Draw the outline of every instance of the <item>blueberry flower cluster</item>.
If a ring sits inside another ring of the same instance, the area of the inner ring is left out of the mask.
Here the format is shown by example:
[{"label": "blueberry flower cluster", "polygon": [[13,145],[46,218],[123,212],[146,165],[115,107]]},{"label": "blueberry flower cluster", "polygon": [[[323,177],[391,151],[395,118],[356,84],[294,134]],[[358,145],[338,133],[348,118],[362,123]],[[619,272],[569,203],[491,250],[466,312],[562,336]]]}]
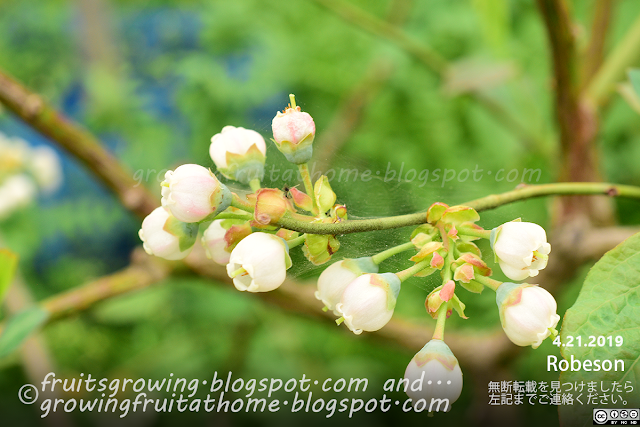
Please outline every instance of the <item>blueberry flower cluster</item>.
[{"label": "blueberry flower cluster", "polygon": [[[503,283],[491,278],[493,273],[474,242],[479,239],[489,239],[498,266],[510,280],[519,281],[535,276],[546,267],[551,248],[543,228],[536,224],[516,220],[487,231],[476,224],[481,218],[472,207],[434,203],[427,211],[423,224],[417,227],[405,242],[373,255],[334,262],[319,275],[315,295],[327,311],[336,316],[338,325],[343,323],[355,334],[376,331],[384,327],[392,318],[403,282],[410,278],[438,274],[442,282],[426,297],[425,310],[436,322],[432,338],[413,358],[406,369],[407,393],[417,407],[433,399],[446,399],[448,405],[456,401],[461,394],[463,379],[458,361],[444,340],[445,323],[453,312],[466,320],[465,305],[457,294],[460,288],[472,293],[481,293],[486,286],[495,291],[499,317],[507,337],[517,345],[537,347],[555,331],[559,319],[555,299],[543,288],[531,284]],[[347,206],[339,204],[326,176],[312,183],[307,164],[312,155],[315,125],[311,116],[295,104],[295,98],[291,96],[291,104],[282,112],[278,112],[272,122],[273,142],[286,159],[297,165],[304,187],[292,186],[285,190],[262,187],[266,150],[265,140],[258,132],[228,125],[211,138],[209,153],[219,175],[252,189],[244,195],[233,193],[210,169],[194,164],[183,165],[167,173],[161,185],[162,204],[144,220],[139,234],[147,253],[173,260],[182,259],[189,254],[198,238],[199,227],[203,227],[201,241],[208,258],[224,266],[236,289],[251,292],[269,292],[281,287],[291,266],[290,250],[301,244],[304,256],[315,265],[327,263],[340,248],[337,237],[329,234],[299,234],[295,227],[285,226],[290,219],[312,224],[334,224],[347,220]],[[404,252],[410,252],[410,266],[404,270],[380,272],[381,262]]]}]

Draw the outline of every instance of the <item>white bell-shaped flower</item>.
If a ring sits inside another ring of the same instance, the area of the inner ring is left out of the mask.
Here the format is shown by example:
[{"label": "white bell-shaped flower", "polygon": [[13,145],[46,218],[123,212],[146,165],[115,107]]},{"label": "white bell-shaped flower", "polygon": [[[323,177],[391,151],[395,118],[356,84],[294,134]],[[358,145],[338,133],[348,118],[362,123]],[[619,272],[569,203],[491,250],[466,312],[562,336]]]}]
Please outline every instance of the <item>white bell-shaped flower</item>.
[{"label": "white bell-shaped flower", "polygon": [[364,331],[375,331],[381,329],[392,317],[400,289],[401,282],[397,275],[389,273],[381,274],[365,274],[358,277],[346,287],[342,296],[341,302],[336,305],[336,310],[342,317],[348,328],[356,334],[360,334]]},{"label": "white bell-shaped flower", "polygon": [[195,242],[199,228],[198,224],[192,224],[181,222],[174,217],[163,207],[159,207],[154,210],[143,220],[141,229],[139,231],[139,236],[143,243],[143,247],[148,254],[153,255],[170,260],[176,260],[185,258],[191,251]]},{"label": "white bell-shaped flower", "polygon": [[373,262],[371,257],[366,257],[354,259],[344,259],[333,264],[324,270],[318,278],[318,289],[315,293],[316,298],[325,304],[326,309],[332,310],[335,315],[339,315],[338,311],[334,308],[340,302],[345,289],[351,282],[364,273],[378,273],[378,266]]},{"label": "white bell-shaped flower", "polygon": [[[429,411],[448,411],[453,403],[458,399],[461,393],[463,384],[463,375],[457,360],[447,345],[442,340],[432,339],[413,357],[405,372],[405,378],[408,382],[405,386],[406,393],[412,400],[414,407]],[[420,403],[421,398],[425,401]]]},{"label": "white bell-shaped flower", "polygon": [[555,328],[559,322],[560,316],[556,313],[557,305],[553,296],[547,291],[537,285],[525,284],[518,284],[506,282],[499,287],[496,293],[496,300],[503,329],[510,340],[518,346],[532,346],[535,350],[550,334],[556,334]]},{"label": "white bell-shaped flower", "polygon": [[508,222],[493,230],[491,241],[496,258],[504,274],[512,280],[523,280],[529,277],[537,276],[539,271],[546,267],[551,247],[547,240],[545,230],[537,224],[526,222]]},{"label": "white bell-shaped flower", "polygon": [[165,175],[165,179],[162,183],[162,205],[170,211],[172,215],[182,222],[191,223],[202,221],[212,214],[216,214],[226,209],[231,201],[231,192],[207,169],[197,164],[186,164],[180,166],[173,171],[168,171]]},{"label": "white bell-shaped flower", "polygon": [[256,131],[239,127],[229,126],[225,126],[222,131],[211,138],[211,144],[209,150],[210,155],[218,170],[226,177],[247,184],[253,179],[257,179],[261,180],[264,174],[264,167],[266,152],[266,144],[264,138]]},{"label": "white bell-shaped flower", "polygon": [[278,288],[284,281],[286,277],[286,270],[291,267],[291,260],[288,253],[288,247],[284,240],[277,236],[261,232],[251,234],[240,241],[231,253],[229,262],[227,266],[227,273],[233,280],[234,285],[239,291],[260,292],[266,292]]}]

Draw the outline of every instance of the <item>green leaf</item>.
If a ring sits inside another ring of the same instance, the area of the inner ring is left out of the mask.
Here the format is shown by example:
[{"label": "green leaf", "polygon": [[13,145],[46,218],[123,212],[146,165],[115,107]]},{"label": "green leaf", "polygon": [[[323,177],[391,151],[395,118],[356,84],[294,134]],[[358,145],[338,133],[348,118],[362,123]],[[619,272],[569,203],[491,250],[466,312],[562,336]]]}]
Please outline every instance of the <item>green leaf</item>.
[{"label": "green leaf", "polygon": [[26,309],[18,313],[9,319],[4,329],[0,335],[0,359],[10,354],[24,342],[28,336],[35,332],[49,317],[49,313],[38,306]]},{"label": "green leaf", "polygon": [[12,281],[15,274],[18,259],[16,255],[10,251],[6,249],[0,249],[0,304],[4,299],[4,297]]},{"label": "green leaf", "polygon": [[[609,399],[609,407],[621,408],[625,407],[638,408],[640,404],[640,343],[640,234],[636,234],[606,254],[593,266],[588,275],[576,302],[565,314],[561,332],[561,354],[571,364],[571,358],[582,363],[586,361],[605,360],[620,360],[624,361],[624,370],[575,371],[567,370],[560,375],[560,383],[596,381],[599,389],[603,381],[605,389],[612,387],[611,383],[615,381],[622,384],[623,391],[614,395],[619,402],[613,406]],[[585,391],[581,399],[584,404],[564,405],[560,406],[560,414],[561,424],[566,426],[585,425],[592,425],[592,408],[604,406],[600,404],[588,405]],[[609,347],[609,340],[602,346],[589,346],[592,342],[591,337],[614,337],[613,345]],[[624,340],[622,346],[616,346],[615,336],[620,336]],[[633,387],[633,393],[625,393],[624,388],[627,384]],[[580,337],[581,344],[579,347],[577,337]],[[567,346],[571,341],[574,336],[572,346]]]}]

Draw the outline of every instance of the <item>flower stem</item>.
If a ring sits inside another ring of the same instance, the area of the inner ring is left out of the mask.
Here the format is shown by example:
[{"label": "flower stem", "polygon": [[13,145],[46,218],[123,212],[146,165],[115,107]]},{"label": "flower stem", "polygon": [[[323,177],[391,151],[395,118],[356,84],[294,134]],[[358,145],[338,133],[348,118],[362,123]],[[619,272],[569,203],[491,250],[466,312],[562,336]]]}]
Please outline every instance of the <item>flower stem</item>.
[{"label": "flower stem", "polygon": [[256,178],[253,178],[249,183],[249,185],[251,189],[253,192],[257,192],[261,187],[260,179]]},{"label": "flower stem", "polygon": [[438,310],[437,317],[437,321],[436,325],[432,339],[443,340],[444,336],[445,325],[447,317],[447,313],[449,309],[450,302],[441,304]]},{"label": "flower stem", "polygon": [[472,228],[458,228],[458,230],[459,234],[464,235],[482,238],[487,239],[489,239],[491,234],[491,230],[480,230]]},{"label": "flower stem", "polygon": [[414,275],[427,268],[430,267],[430,260],[425,260],[417,263],[413,266],[401,271],[395,273],[402,282],[403,282]]},{"label": "flower stem", "polygon": [[287,245],[288,245],[289,249],[291,249],[305,242],[306,238],[306,234],[304,234],[296,238],[289,240],[286,241]]},{"label": "flower stem", "polygon": [[498,281],[485,276],[484,276],[477,274],[474,279],[476,281],[487,287],[491,288],[492,290],[497,291],[498,287],[504,283],[499,281]]},{"label": "flower stem", "polygon": [[415,248],[414,244],[412,242],[408,242],[388,249],[377,254],[372,256],[372,260],[375,264],[379,264],[385,260],[395,255],[408,250]]},{"label": "flower stem", "polygon": [[454,261],[455,255],[455,243],[445,232],[443,227],[439,227],[440,233],[445,246],[447,249],[447,253],[445,259],[444,266],[442,272],[443,285],[452,280],[453,272],[452,274],[451,265]]},{"label": "flower stem", "polygon": [[231,206],[244,211],[248,212],[253,213],[255,208],[249,202],[242,200],[241,199],[237,194],[233,193],[232,194]]},{"label": "flower stem", "polygon": [[224,212],[226,213],[221,213],[217,215],[214,219],[233,219],[248,220],[252,219],[252,216],[244,214],[238,213],[228,213]]}]

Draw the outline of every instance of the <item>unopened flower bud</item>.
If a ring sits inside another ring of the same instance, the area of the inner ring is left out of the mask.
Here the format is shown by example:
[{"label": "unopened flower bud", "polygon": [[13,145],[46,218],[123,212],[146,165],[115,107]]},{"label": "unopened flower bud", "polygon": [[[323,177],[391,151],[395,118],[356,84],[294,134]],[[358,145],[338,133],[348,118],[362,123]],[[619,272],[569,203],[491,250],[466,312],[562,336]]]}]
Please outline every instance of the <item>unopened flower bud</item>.
[{"label": "unopened flower bud", "polygon": [[344,291],[349,284],[362,274],[367,273],[378,273],[378,266],[373,262],[371,257],[365,257],[354,259],[344,259],[334,263],[323,271],[318,279],[318,289],[315,294],[316,298],[325,304],[326,309],[332,310],[335,315],[339,315],[338,311],[334,308],[341,301]]},{"label": "unopened flower bud", "polygon": [[291,267],[291,260],[288,253],[288,247],[284,240],[274,235],[260,232],[256,232],[242,239],[233,250],[227,267],[227,273],[233,280],[234,285],[239,291],[258,292],[266,292],[278,288],[284,281],[286,277],[286,270]]},{"label": "unopened flower bud", "polygon": [[549,335],[556,333],[555,328],[560,318],[556,312],[557,308],[556,301],[550,293],[537,285],[525,284],[518,284],[506,282],[499,287],[496,293],[496,300],[503,329],[510,340],[520,346],[532,346],[535,350]]},{"label": "unopened flower bud", "polygon": [[288,161],[297,164],[307,163],[312,158],[312,145],[315,135],[315,124],[311,116],[307,112],[302,112],[299,106],[293,108],[289,107],[283,112],[278,112],[272,121],[272,127],[274,140],[278,149],[284,154]]},{"label": "unopened flower bud", "polygon": [[264,226],[278,221],[288,211],[295,211],[291,202],[281,190],[273,188],[261,188],[255,193],[256,201],[254,213],[255,226]]},{"label": "unopened flower bud", "polygon": [[162,205],[170,211],[178,220],[189,223],[199,222],[211,215],[216,214],[226,209],[231,201],[231,193],[209,170],[201,166],[193,164],[186,164],[180,166],[173,171],[168,171],[165,175],[165,179],[162,183]]},{"label": "unopened flower bud", "polygon": [[201,240],[204,247],[207,257],[211,259],[218,264],[225,265],[229,262],[231,252],[226,250],[227,246],[227,242],[225,240],[225,236],[227,232],[227,229],[223,228],[222,224],[224,220],[214,220],[204,232]]},{"label": "unopened flower bud", "polygon": [[304,245],[302,248],[304,256],[315,265],[320,265],[329,261],[333,254],[337,252],[340,246],[340,243],[336,237],[331,235],[323,235],[307,234]]},{"label": "unopened flower bud", "polygon": [[341,301],[336,305],[336,309],[342,316],[347,327],[356,334],[360,334],[364,331],[375,331],[381,329],[392,317],[400,289],[401,282],[397,275],[389,273],[381,274],[365,274],[358,277],[345,288]]},{"label": "unopened flower bud", "polygon": [[225,126],[222,131],[211,138],[211,144],[209,150],[210,155],[215,164],[217,169],[227,178],[247,184],[253,179],[257,179],[262,180],[264,173],[264,168],[266,152],[266,144],[263,137],[256,131],[239,127]]},{"label": "unopened flower bud", "polygon": [[526,222],[508,222],[492,230],[491,239],[491,244],[498,262],[504,274],[512,280],[521,280],[538,275],[539,271],[546,267],[551,247],[547,241],[546,234],[543,228],[537,224]]},{"label": "unopened flower bud", "polygon": [[171,260],[183,259],[191,252],[197,236],[199,225],[181,222],[174,217],[166,210],[162,206],[154,210],[143,220],[141,228],[139,231],[139,236],[143,243],[143,247],[148,254]]},{"label": "unopened flower bud", "polygon": [[[406,386],[406,393],[412,400],[414,406],[419,407],[418,402],[424,398],[423,407],[427,410],[434,409],[448,411],[453,403],[458,399],[461,393],[463,384],[463,375],[457,360],[447,345],[442,340],[432,339],[415,355],[407,367],[404,378],[409,382]],[[444,407],[440,406],[442,404],[441,399],[447,399]],[[431,408],[432,402],[437,403],[437,408]]]}]

